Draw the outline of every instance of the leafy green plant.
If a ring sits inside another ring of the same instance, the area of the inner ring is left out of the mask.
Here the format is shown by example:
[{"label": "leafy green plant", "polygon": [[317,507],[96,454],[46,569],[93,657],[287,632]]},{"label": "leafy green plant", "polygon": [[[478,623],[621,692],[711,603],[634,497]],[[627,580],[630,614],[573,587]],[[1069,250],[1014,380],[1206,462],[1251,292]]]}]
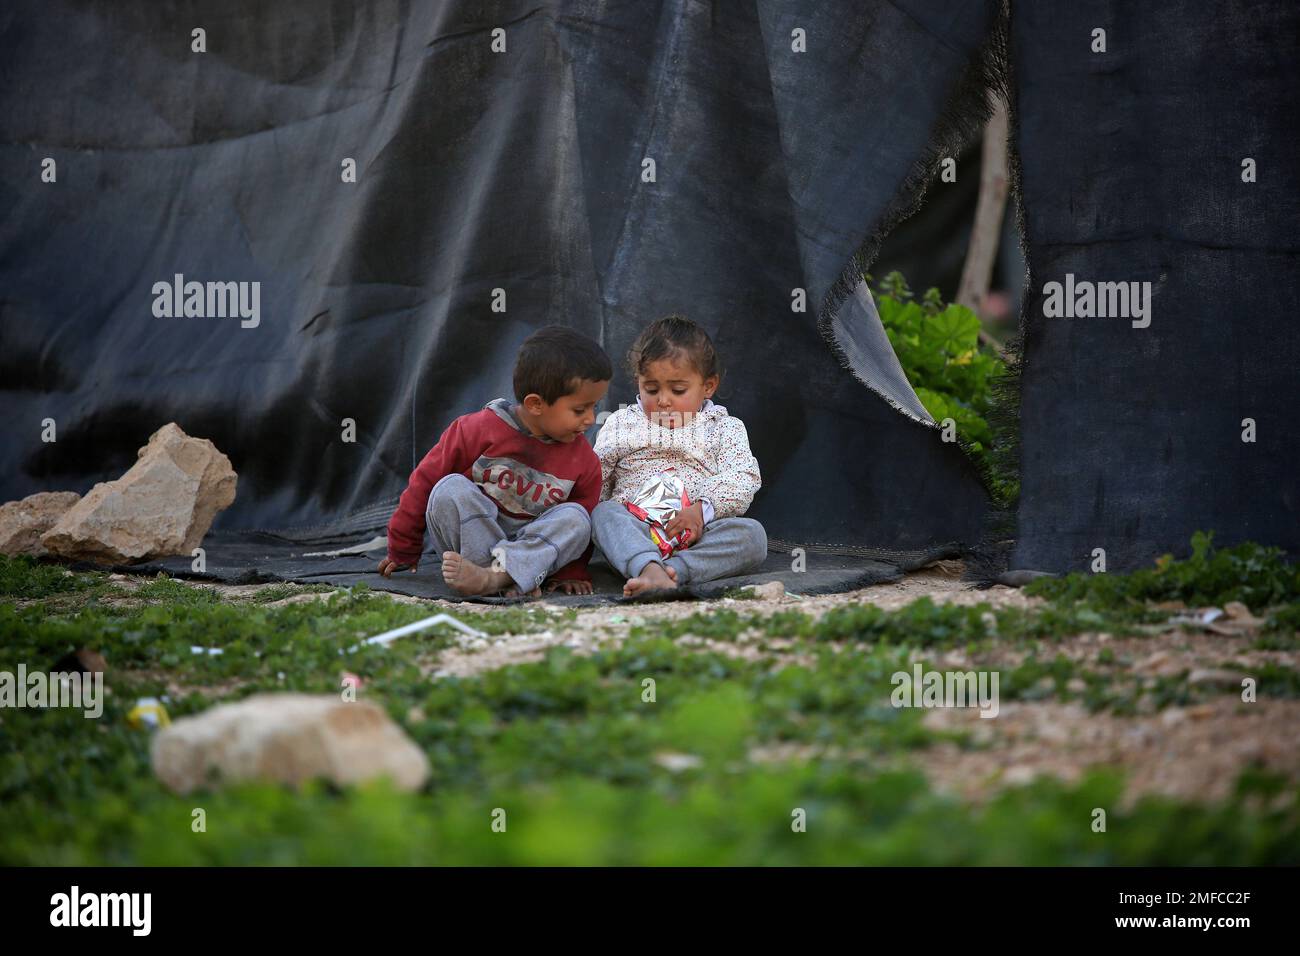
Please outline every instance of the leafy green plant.
[{"label": "leafy green plant", "polygon": [[930,288],[918,301],[902,275],[897,270],[882,278],[875,293],[876,304],[884,329],[909,380],[928,412],[938,421],[951,417],[967,447],[976,458],[982,456],[992,442],[992,434],[986,416],[992,405],[992,387],[997,377],[1005,372],[1005,365],[995,349],[979,343],[980,320],[974,312],[958,303],[944,303],[938,289]]},{"label": "leafy green plant", "polygon": [[873,292],[882,324],[904,371],[922,403],[937,423],[952,419],[958,441],[981,472],[995,504],[1011,510],[1019,492],[1017,421],[1012,373],[1002,352],[980,342],[981,322],[975,313],[962,305],[944,302],[938,288],[930,288],[918,300],[902,275],[896,271],[884,276]]},{"label": "leafy green plant", "polygon": [[[1287,602],[1300,601],[1300,565],[1289,563],[1280,549],[1247,542],[1230,548],[1214,549],[1212,532],[1196,531],[1191,538],[1191,554],[1186,560],[1177,560],[1169,553],[1156,560],[1156,567],[1123,574],[1093,574],[1076,572],[1062,578],[1041,578],[1025,588],[1026,593],[1066,603],[1082,602],[1098,608],[1138,607],[1143,602],[1181,601],[1192,607],[1212,605],[1221,607],[1228,602],[1239,601],[1256,611]],[[1294,621],[1294,613],[1286,618]]]}]

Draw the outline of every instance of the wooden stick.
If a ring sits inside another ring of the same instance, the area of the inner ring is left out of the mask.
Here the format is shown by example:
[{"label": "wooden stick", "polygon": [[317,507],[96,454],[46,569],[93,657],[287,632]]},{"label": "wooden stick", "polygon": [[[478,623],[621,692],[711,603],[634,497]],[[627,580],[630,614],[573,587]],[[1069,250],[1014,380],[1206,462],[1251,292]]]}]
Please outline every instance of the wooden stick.
[{"label": "wooden stick", "polygon": [[[983,135],[981,176],[976,212],[956,301],[979,314],[987,296],[999,245],[1008,187],[1007,137],[1008,133],[1008,119],[1006,103],[998,96]],[[1001,349],[1000,345],[981,328],[980,340]]]}]

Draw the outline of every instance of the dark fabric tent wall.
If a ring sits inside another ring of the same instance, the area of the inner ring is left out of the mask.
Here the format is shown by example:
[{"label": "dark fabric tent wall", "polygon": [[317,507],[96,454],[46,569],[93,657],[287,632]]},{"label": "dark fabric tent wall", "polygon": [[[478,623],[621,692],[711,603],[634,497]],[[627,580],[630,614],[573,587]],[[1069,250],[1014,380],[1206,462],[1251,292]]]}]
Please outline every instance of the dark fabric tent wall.
[{"label": "dark fabric tent wall", "polygon": [[[942,155],[956,155],[978,129],[998,52],[993,0],[545,3],[255,2],[170,4],[17,0],[0,9],[0,391],[0,500],[116,478],[151,432],[170,419],[228,452],[240,475],[239,497],[217,527],[381,528],[412,467],[448,420],[508,391],[512,353],[536,326],[561,321],[599,338],[616,362],[644,321],[680,309],[709,327],[731,369],[718,398],[746,421],[766,482],[752,512],[780,542],[850,544],[908,561],[980,537],[988,501],[960,449],[941,443],[899,370],[856,273],[914,203]],[[1185,546],[1192,529],[1297,546],[1296,428],[1287,421],[1297,378],[1297,58],[1294,4],[1017,3],[1012,14],[1016,162],[1030,271],[1021,400],[1023,477],[1014,566],[1058,570],[1083,567],[1098,546],[1118,569]],[[178,273],[196,280],[261,281],[261,325],[247,330],[234,319],[154,319],[151,286]],[[1069,273],[1093,281],[1152,281],[1153,322],[1043,318],[1041,288]],[[633,400],[629,379],[620,369],[608,405]],[[1093,28],[1107,29],[1108,53],[1090,52]],[[1257,160],[1258,182],[1241,183],[1240,160]],[[58,183],[40,181],[44,157],[58,161]],[[208,53],[190,52],[193,28],[206,29]],[[809,311],[791,311],[792,289],[807,289]],[[358,182],[341,182],[340,162],[356,159]],[[58,442],[39,441],[44,418],[57,421]],[[357,421],[357,443],[340,441],[343,418]],[[1242,418],[1256,420],[1257,442],[1241,443]],[[507,290],[507,313],[490,311],[495,288]],[[507,52],[491,52],[494,27],[506,30]],[[791,50],[793,30],[805,31],[807,53]],[[642,182],[644,159],[655,159],[655,182]]]},{"label": "dark fabric tent wall", "polygon": [[[608,407],[635,400],[621,356],[647,320],[681,310],[709,328],[730,370],[718,398],[747,423],[765,483],[752,512],[778,541],[855,545],[911,560],[978,537],[987,502],[976,473],[955,445],[943,445],[897,365],[864,287],[854,281],[854,255],[913,204],[941,148],[956,150],[981,124],[983,46],[996,13],[992,2],[738,3],[464,2],[102,3],[19,0],[0,11],[5,81],[0,87],[0,172],[4,419],[0,500],[117,478],[152,431],[171,419],[227,452],[240,476],[239,496],[218,529],[320,525],[382,526],[411,470],[449,420],[509,391],[513,353],[528,333],[549,322],[566,323],[600,340],[619,366]],[[151,287],[180,273],[188,280],[261,282],[261,324],[243,329],[237,319],[153,317]],[[57,160],[57,183],[40,181],[45,156]],[[358,182],[341,182],[343,159],[356,159]],[[207,53],[191,52],[193,28],[206,30]],[[57,442],[39,441],[44,418],[57,422]],[[793,289],[807,290],[807,312],[791,311]],[[357,422],[357,442],[340,441],[345,418]],[[505,29],[506,52],[492,51],[492,29]],[[805,30],[808,53],[792,50],[794,29]],[[506,313],[491,311],[496,288],[506,290]],[[642,182],[643,159],[655,160],[655,182]]]},{"label": "dark fabric tent wall", "polygon": [[[1032,284],[1024,314],[1025,345],[1021,397],[1021,498],[1013,566],[1057,571],[1086,569],[1100,547],[1111,571],[1149,565],[1161,553],[1187,554],[1194,530],[1214,530],[1216,545],[1255,539],[1300,553],[1300,436],[1293,409],[1300,385],[1300,260],[1300,7],[1293,3],[1114,2],[1015,4],[1012,29],[1021,192]],[[1043,286],[1067,277],[1094,282],[1145,281],[1152,288],[1150,326],[1137,329],[1125,318],[1049,318],[1044,316]],[[1095,28],[1106,30],[1106,53],[1091,52]],[[1244,158],[1256,161],[1257,181],[1242,182]],[[1242,442],[1244,418],[1255,421],[1255,442]]]}]

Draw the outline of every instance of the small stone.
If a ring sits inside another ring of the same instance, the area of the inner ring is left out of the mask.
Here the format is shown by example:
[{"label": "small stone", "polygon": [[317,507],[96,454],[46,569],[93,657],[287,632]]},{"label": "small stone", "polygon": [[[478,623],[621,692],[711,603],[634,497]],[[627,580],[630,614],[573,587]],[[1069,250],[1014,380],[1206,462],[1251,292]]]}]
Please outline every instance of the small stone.
[{"label": "small stone", "polygon": [[1185,720],[1187,715],[1183,709],[1176,707],[1170,707],[1161,714],[1161,722],[1166,726],[1172,726]]},{"label": "small stone", "polygon": [[780,580],[767,582],[763,584],[746,586],[745,590],[752,592],[756,599],[780,601],[785,597],[785,586]]},{"label": "small stone", "polygon": [[1230,602],[1225,605],[1224,610],[1232,625],[1248,628],[1257,628],[1262,626],[1266,621],[1253,615],[1250,609],[1243,602]]},{"label": "small stone", "polygon": [[1243,676],[1239,673],[1232,671],[1217,669],[1195,669],[1189,674],[1187,681],[1189,685],[1198,686],[1227,687],[1240,687]]},{"label": "small stone", "polygon": [[1032,767],[1024,765],[1018,765],[1008,768],[1003,774],[1003,781],[1007,784],[1013,786],[1021,786],[1032,782],[1037,777],[1037,771]]},{"label": "small stone", "polygon": [[695,755],[671,752],[659,752],[654,755],[654,763],[674,773],[678,773],[701,766],[703,760]]},{"label": "small stone", "polygon": [[1087,689],[1087,683],[1083,680],[1076,677],[1067,681],[1066,687],[1068,691],[1078,694],[1085,692]]},{"label": "small stone", "polygon": [[1151,655],[1139,663],[1134,668],[1136,672],[1156,676],[1172,676],[1185,670],[1185,666],[1177,656],[1165,651],[1160,651]]},{"label": "small stone", "polygon": [[1136,669],[1140,671],[1156,671],[1163,665],[1171,660],[1171,656],[1168,652],[1160,651],[1151,655],[1138,664]]}]

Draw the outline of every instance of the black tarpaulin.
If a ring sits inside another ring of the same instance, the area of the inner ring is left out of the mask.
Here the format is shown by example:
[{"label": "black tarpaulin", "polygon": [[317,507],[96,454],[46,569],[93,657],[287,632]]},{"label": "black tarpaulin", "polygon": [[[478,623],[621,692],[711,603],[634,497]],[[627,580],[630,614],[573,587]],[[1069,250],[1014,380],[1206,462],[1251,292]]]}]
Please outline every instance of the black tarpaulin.
[{"label": "black tarpaulin", "polygon": [[[1300,7],[1294,3],[1200,3],[1180,0],[1163,3],[1016,3],[1012,23],[1021,194],[1032,287],[1027,293],[1021,404],[1022,485],[1013,565],[1055,571],[1088,569],[1103,553],[1108,571],[1146,566],[1163,552],[1187,555],[1194,530],[1215,531],[1215,545],[1251,540],[1300,552],[1300,437],[1291,408],[1300,390],[1300,328],[1294,319],[1300,288]],[[1047,317],[1044,289],[1053,284],[1149,283],[1148,316]],[[1105,52],[1094,52],[1098,30],[1104,30]],[[1252,161],[1254,181],[1244,181],[1245,161]]]},{"label": "black tarpaulin", "polygon": [[[956,445],[944,445],[901,374],[858,276],[884,234],[912,209],[943,155],[959,155],[978,131],[1001,58],[996,3],[969,0],[556,2],[118,3],[17,0],[0,9],[0,395],[0,500],[117,478],[153,430],[171,420],[227,452],[240,475],[239,495],[216,531],[276,533],[291,564],[307,526],[365,537],[382,528],[412,468],[449,420],[508,392],[514,350],[537,326],[560,321],[598,338],[618,364],[639,327],[667,311],[683,311],[710,329],[730,370],[717,399],[746,422],[765,480],[753,509],[780,553],[806,544],[906,568],[980,539],[990,510],[974,468]],[[1287,3],[1127,5],[1109,2],[1015,4],[1012,13],[1014,159],[1029,267],[1021,403],[1023,476],[1012,565],[1056,571],[1085,566],[1100,547],[1116,570],[1182,550],[1194,528],[1297,547],[1296,431],[1288,420],[1300,348],[1291,314],[1297,290],[1297,10]],[[1152,283],[1152,324],[1043,316],[1043,285],[1067,280]],[[260,320],[155,317],[152,287],[179,274],[190,280],[260,283]],[[621,368],[608,407],[634,399]],[[1255,182],[1242,182],[1243,159],[1257,163]],[[57,442],[41,441],[44,421],[57,424]],[[57,164],[57,181],[41,181],[46,158]],[[1106,29],[1107,51],[1093,51],[1095,29]]]},{"label": "black tarpaulin", "polygon": [[[941,150],[956,152],[982,122],[985,45],[996,6],[990,2],[734,3],[461,2],[105,3],[18,0],[0,13],[5,81],[0,87],[0,173],[4,420],[0,500],[117,478],[153,430],[170,420],[228,453],[239,475],[238,499],[216,522],[218,531],[336,525],[357,514],[388,516],[413,467],[450,420],[508,392],[515,349],[538,326],[563,322],[600,340],[617,364],[644,323],[673,310],[708,327],[730,370],[717,399],[746,422],[765,482],[752,510],[779,548],[835,543],[907,566],[976,540],[987,501],[975,471],[956,446],[943,444],[897,365],[854,259],[913,204]],[[184,281],[260,282],[260,319],[155,317],[154,283]],[[634,388],[620,366],[607,405],[634,401]],[[43,419],[57,422],[57,442],[41,442]],[[57,182],[41,182],[44,158],[57,163]],[[341,440],[346,420],[355,422],[356,442]],[[505,293],[506,312],[492,311],[495,290]],[[355,161],[356,183],[341,176],[346,160]],[[207,52],[192,50],[201,27]]]}]

